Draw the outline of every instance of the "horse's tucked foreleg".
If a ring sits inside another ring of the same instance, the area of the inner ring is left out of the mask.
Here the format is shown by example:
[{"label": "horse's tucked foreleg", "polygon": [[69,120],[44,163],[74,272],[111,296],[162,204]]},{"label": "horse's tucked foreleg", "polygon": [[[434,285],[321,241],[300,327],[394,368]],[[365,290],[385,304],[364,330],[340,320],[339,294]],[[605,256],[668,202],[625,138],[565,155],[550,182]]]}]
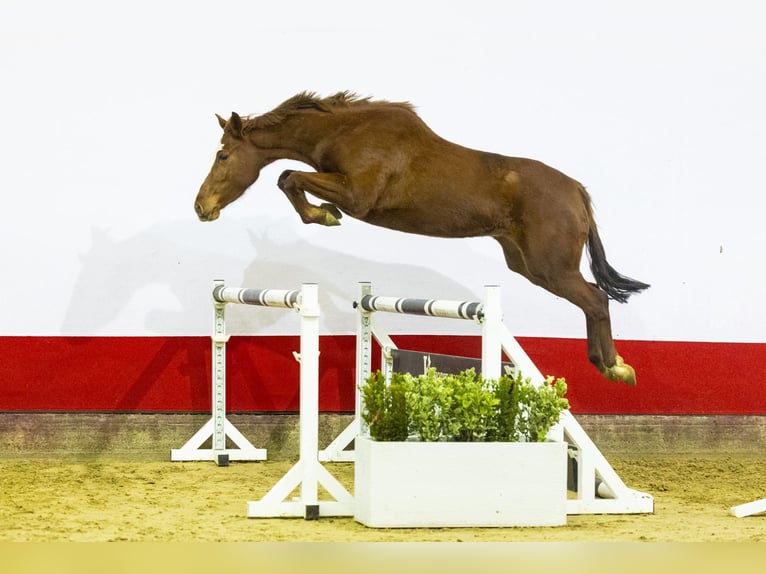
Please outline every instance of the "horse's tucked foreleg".
[{"label": "horse's tucked foreleg", "polygon": [[305,191],[320,198],[331,200],[339,194],[346,191],[345,177],[340,174],[328,173],[307,173],[290,170],[286,170],[281,175],[278,181],[279,188],[284,192],[304,223],[316,223],[327,226],[340,225],[341,212],[333,203],[323,203],[318,206],[312,204],[306,199]]}]

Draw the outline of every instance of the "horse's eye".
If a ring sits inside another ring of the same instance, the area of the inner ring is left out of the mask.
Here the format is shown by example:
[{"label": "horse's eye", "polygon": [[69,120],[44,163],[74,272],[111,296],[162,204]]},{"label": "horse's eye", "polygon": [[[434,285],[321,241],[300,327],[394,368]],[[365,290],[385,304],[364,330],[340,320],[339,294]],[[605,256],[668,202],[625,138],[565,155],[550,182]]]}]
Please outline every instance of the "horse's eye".
[{"label": "horse's eye", "polygon": [[224,161],[228,159],[228,154],[222,151],[219,151],[217,155],[217,159],[220,161]]}]

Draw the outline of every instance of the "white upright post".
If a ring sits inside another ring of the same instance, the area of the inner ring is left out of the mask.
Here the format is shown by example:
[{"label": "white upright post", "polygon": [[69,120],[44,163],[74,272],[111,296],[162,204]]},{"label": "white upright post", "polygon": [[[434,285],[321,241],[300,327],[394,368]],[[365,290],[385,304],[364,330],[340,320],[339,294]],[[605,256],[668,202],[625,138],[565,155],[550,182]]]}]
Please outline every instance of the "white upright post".
[{"label": "white upright post", "polygon": [[[255,447],[226,417],[226,347],[229,337],[226,333],[225,318],[226,303],[213,298],[214,310],[212,341],[211,404],[211,417],[187,442],[182,448],[171,450],[171,461],[214,461],[220,466],[227,466],[230,461],[259,461],[267,459],[267,450]],[[224,281],[215,280],[213,292],[223,287]],[[234,448],[227,448],[227,436],[234,444]],[[203,448],[204,443],[209,440],[212,448]]]},{"label": "white upright post", "polygon": [[[214,301],[214,320],[212,340],[212,389],[211,393],[213,405],[213,426],[212,447],[217,456],[225,450],[226,444],[225,424],[226,416],[226,344],[229,339],[225,327],[225,311],[226,303]],[[214,281],[214,286],[223,285],[223,281]]]},{"label": "white upright post", "polygon": [[[371,338],[370,331],[370,314],[357,309],[361,314],[356,323],[356,338],[355,403],[354,418],[346,427],[329,445],[319,452],[319,461],[348,462],[353,462],[355,458],[354,451],[346,449],[359,434],[361,426],[359,414],[361,411],[359,386],[369,376],[371,369],[370,342]],[[371,284],[367,282],[360,282],[360,301],[362,296],[371,292]],[[362,343],[364,330],[367,330],[367,344]]]},{"label": "white upright post", "polygon": [[[299,460],[269,491],[261,500],[248,502],[247,517],[302,517],[308,520],[317,519],[321,516],[354,516],[354,498],[321,464],[318,457],[318,436],[319,326],[319,315],[318,288],[316,284],[303,284],[298,308],[301,318],[300,353],[294,354],[300,365],[300,437]],[[328,501],[319,501],[318,496],[319,484],[335,499]],[[300,496],[289,500],[285,499],[300,485]]]},{"label": "white upright post", "polygon": [[[364,407],[360,391],[361,386],[370,376],[372,372],[372,314],[359,306],[356,327],[356,372],[355,379],[356,383],[355,396],[355,414],[357,434],[369,434],[369,429],[361,422],[361,414]],[[372,293],[371,282],[359,282],[359,303],[363,297]]]},{"label": "white upright post", "polygon": [[[359,314],[356,326],[356,375],[355,379],[356,383],[356,393],[355,406],[358,415],[360,406],[360,399],[359,388],[371,374],[372,370],[372,314],[360,308],[357,310]],[[371,294],[371,282],[359,282],[359,302],[366,295]]]},{"label": "white upright post", "polygon": [[[319,311],[317,284],[303,284],[302,299],[300,308],[301,322],[300,347],[300,461],[317,461],[318,441],[318,416],[319,404],[318,391],[319,369],[318,363],[319,355],[318,343],[319,339]],[[301,485],[301,499],[309,514],[314,508],[318,518],[318,489],[317,464],[305,464],[303,479]]]},{"label": "white upright post", "polygon": [[486,380],[498,380],[501,375],[501,351],[500,332],[502,328],[502,311],[500,293],[500,287],[488,284],[485,288],[485,300],[483,304],[482,335],[482,377]]}]

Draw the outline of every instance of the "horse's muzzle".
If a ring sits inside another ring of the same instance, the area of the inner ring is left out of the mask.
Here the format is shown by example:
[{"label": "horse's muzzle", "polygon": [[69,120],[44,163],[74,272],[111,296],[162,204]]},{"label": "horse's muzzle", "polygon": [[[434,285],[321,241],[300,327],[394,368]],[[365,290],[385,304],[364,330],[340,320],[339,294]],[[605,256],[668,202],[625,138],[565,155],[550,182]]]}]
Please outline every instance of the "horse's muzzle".
[{"label": "horse's muzzle", "polygon": [[215,207],[209,211],[205,211],[203,207],[199,202],[195,202],[195,211],[200,221],[206,222],[216,220],[219,216],[220,212],[219,208]]}]

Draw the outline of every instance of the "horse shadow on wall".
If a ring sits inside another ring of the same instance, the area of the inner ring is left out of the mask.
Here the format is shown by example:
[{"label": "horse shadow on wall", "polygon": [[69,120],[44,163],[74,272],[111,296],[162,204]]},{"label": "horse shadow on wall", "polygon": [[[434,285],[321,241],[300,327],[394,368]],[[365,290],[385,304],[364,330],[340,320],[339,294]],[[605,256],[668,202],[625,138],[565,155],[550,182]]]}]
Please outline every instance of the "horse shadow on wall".
[{"label": "horse shadow on wall", "polygon": [[[81,257],[81,266],[62,325],[63,335],[75,335],[73,342],[113,331],[126,314],[138,314],[137,325],[126,329],[118,326],[117,331],[146,331],[160,335],[197,335],[209,333],[213,316],[211,293],[213,279],[223,279],[228,286],[287,289],[297,289],[305,282],[318,283],[322,314],[321,325],[324,332],[335,334],[353,334],[355,315],[352,303],[358,296],[358,281],[372,281],[374,293],[389,295],[473,300],[476,296],[466,286],[438,272],[419,265],[387,263],[336,251],[303,239],[275,239],[269,232],[269,221],[247,221],[246,229],[266,229],[246,234],[247,250],[226,244],[223,234],[211,227],[203,228],[195,221],[183,221],[155,226],[139,234],[123,239],[114,239],[104,230],[93,228],[91,249]],[[185,342],[170,336],[148,357],[134,357],[141,370],[126,386],[111,408],[118,410],[133,410],[139,407],[165,370],[175,368],[188,383],[189,393],[206,396],[209,385],[209,366],[197,345],[185,349]],[[298,334],[299,323],[294,315],[281,309],[248,309],[243,305],[228,305],[227,310],[227,330],[233,334],[258,334],[274,329]],[[498,262],[480,258],[455,246],[455,259],[473,259],[472,265],[497,266]],[[146,304],[152,293],[159,293],[157,303]],[[460,272],[472,273],[473,267],[469,266]],[[197,233],[201,240],[187,241]]]},{"label": "horse shadow on wall", "polygon": [[[125,239],[113,239],[107,231],[92,228],[90,250],[80,256],[81,265],[61,327],[62,335],[97,336],[104,333],[144,331],[160,335],[183,335],[207,333],[212,315],[212,280],[223,279],[227,286],[286,289],[298,289],[302,283],[318,283],[323,329],[327,333],[353,332],[353,302],[358,296],[359,281],[371,281],[376,294],[449,299],[476,299],[477,295],[465,284],[427,267],[417,264],[383,262],[342,252],[302,239],[283,240],[272,237],[264,221],[247,222],[246,229],[265,229],[265,232],[247,231],[248,248],[226,246],[223,240],[219,247],[205,243],[191,244],[182,238],[192,237],[201,225],[196,222],[178,222],[155,227]],[[240,309],[247,306],[231,305],[226,310],[233,316],[226,322],[235,330],[255,334],[274,326],[286,313],[276,309],[266,309],[262,312]],[[501,268],[499,261],[479,256],[453,242],[451,253],[455,260],[472,262],[461,266],[459,274],[468,277],[486,269]],[[288,316],[285,324],[295,320]],[[127,326],[112,326],[121,322]]]},{"label": "horse shadow on wall", "polygon": [[[467,300],[474,300],[477,296],[465,285],[439,272],[416,264],[382,262],[332,250],[300,238],[286,242],[276,242],[265,234],[250,232],[249,236],[256,256],[244,271],[242,286],[268,287],[298,289],[302,283],[318,283],[321,312],[321,322],[325,332],[337,334],[354,332],[356,315],[352,303],[358,299],[360,281],[370,281],[374,293],[384,295]],[[267,326],[269,319],[264,314],[249,314],[248,324],[250,329],[258,330]],[[270,279],[279,278],[280,285],[272,285]],[[407,322],[408,318],[400,316],[398,323]]]}]

